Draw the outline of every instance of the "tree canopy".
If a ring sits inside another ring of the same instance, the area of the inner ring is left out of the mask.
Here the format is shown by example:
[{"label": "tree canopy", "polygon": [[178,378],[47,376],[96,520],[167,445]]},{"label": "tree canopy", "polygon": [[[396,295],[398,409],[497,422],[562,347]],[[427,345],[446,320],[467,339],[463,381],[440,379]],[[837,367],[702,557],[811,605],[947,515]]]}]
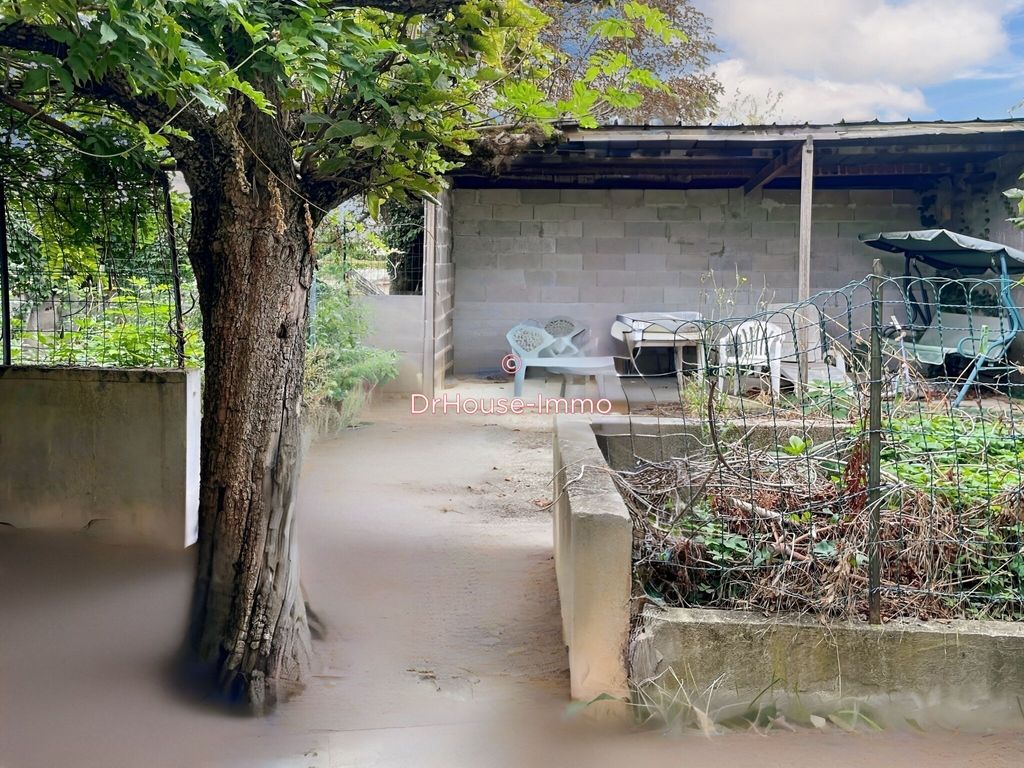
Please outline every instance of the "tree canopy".
[{"label": "tree canopy", "polygon": [[631,115],[646,104],[692,117],[705,111],[716,90],[705,75],[682,70],[703,65],[710,50],[705,19],[686,3],[612,2],[595,14],[592,4],[547,0],[537,5],[518,0],[336,2],[332,0],[188,1],[110,0],[98,3],[64,0],[0,1],[0,50],[7,74],[4,103],[31,115],[41,127],[54,127],[90,155],[114,158],[147,149],[202,163],[204,148],[241,97],[275,118],[293,152],[305,196],[325,211],[350,195],[368,193],[372,201],[405,193],[432,194],[441,176],[471,152],[471,144],[481,127],[570,119],[589,127],[611,114]]}]

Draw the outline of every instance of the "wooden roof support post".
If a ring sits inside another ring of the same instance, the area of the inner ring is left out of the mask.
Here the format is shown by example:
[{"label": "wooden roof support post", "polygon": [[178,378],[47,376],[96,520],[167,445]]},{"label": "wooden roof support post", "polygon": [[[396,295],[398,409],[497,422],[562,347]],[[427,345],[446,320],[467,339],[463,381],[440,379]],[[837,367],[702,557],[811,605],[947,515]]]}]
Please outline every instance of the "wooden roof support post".
[{"label": "wooden roof support post", "polygon": [[[801,305],[810,299],[810,270],[813,196],[814,156],[813,139],[809,136],[804,140],[801,162],[798,264],[798,284],[797,300]],[[801,387],[805,389],[808,379],[808,347],[812,336],[808,325],[810,313],[804,311],[797,314],[806,318],[801,322],[800,337],[800,353],[799,360]]]}]

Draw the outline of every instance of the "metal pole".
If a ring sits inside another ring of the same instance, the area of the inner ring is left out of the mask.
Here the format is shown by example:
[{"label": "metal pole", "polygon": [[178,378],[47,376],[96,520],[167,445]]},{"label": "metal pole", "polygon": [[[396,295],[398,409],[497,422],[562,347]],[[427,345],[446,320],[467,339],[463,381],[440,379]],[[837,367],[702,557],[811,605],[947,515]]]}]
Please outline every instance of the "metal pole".
[{"label": "metal pole", "polygon": [[12,343],[9,258],[7,234],[6,195],[4,180],[0,177],[0,316],[0,322],[2,322],[2,353],[3,365],[8,366],[12,364]]},{"label": "metal pole", "polygon": [[165,221],[168,232],[168,240],[172,269],[174,310],[175,314],[176,356],[179,369],[185,367],[185,338],[182,307],[180,272],[177,250],[169,181],[165,172],[160,172],[161,185],[164,193],[164,205]]},{"label": "metal pole", "polygon": [[869,560],[869,623],[881,624],[880,588],[881,584],[880,519],[880,502],[881,496],[880,479],[882,380],[881,333],[882,329],[882,264],[875,259],[871,281],[871,316],[870,353],[868,473],[867,501],[869,516],[868,556]]}]

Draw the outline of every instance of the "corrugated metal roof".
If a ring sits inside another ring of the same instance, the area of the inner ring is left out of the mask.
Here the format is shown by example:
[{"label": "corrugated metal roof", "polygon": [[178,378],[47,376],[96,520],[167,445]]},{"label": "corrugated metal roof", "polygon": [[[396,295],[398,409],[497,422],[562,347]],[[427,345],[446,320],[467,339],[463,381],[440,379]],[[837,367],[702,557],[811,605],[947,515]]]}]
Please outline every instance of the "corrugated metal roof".
[{"label": "corrugated metal roof", "polygon": [[806,138],[814,140],[816,184],[823,188],[925,188],[941,178],[960,175],[975,181],[992,174],[990,163],[1011,154],[1024,155],[1024,119],[1005,120],[869,122],[814,125],[721,126],[607,126],[590,131],[563,124],[560,140],[510,157],[498,169],[468,166],[452,174],[460,186],[613,186],[730,187],[763,184],[773,189],[799,186],[799,151]]},{"label": "corrugated metal roof", "polygon": [[672,126],[644,125],[608,125],[588,130],[578,128],[573,122],[559,125],[567,140],[585,143],[635,141],[641,142],[691,140],[755,142],[774,143],[799,140],[810,137],[816,141],[839,142],[850,140],[907,138],[933,136],[961,136],[1024,132],[1024,118],[986,120],[978,119],[967,121],[910,121],[888,122],[874,121],[825,124],[804,124]]}]

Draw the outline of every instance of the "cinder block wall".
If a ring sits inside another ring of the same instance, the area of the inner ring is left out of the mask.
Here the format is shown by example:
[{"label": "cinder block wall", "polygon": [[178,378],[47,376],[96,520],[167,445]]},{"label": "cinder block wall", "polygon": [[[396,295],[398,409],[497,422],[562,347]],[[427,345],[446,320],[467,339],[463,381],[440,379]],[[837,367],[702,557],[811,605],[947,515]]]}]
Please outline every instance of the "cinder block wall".
[{"label": "cinder block wall", "polygon": [[[715,317],[749,314],[761,305],[795,300],[798,241],[799,191],[757,190],[747,196],[739,189],[701,190],[457,189],[452,198],[452,258],[455,265],[454,324],[454,371],[462,375],[496,370],[507,347],[504,335],[513,324],[534,317],[568,313],[590,327],[590,349],[595,354],[615,351],[609,330],[616,315],[625,310],[698,310]],[[866,276],[877,253],[859,243],[856,236],[867,231],[919,228],[921,199],[917,193],[903,190],[820,190],[815,193],[812,244],[812,291],[835,288]],[[746,281],[736,290],[736,273]]]},{"label": "cinder block wall", "polygon": [[453,200],[451,193],[445,192],[439,198],[440,205],[435,206],[434,230],[432,234],[435,261],[434,268],[434,362],[433,367],[435,392],[443,389],[445,376],[452,372],[454,361],[454,300],[455,280],[454,267],[452,259],[452,236],[451,217]]},{"label": "cinder block wall", "polygon": [[1020,249],[1024,249],[1024,230],[1007,220],[1018,215],[1015,201],[1005,197],[1003,191],[1024,185],[1020,178],[1024,165],[1024,155],[1014,154],[1002,157],[988,164],[987,169],[996,176],[994,182],[983,189],[964,188],[947,190],[939,199],[941,205],[948,200],[948,212],[953,224],[952,228],[970,235],[999,242]]}]

